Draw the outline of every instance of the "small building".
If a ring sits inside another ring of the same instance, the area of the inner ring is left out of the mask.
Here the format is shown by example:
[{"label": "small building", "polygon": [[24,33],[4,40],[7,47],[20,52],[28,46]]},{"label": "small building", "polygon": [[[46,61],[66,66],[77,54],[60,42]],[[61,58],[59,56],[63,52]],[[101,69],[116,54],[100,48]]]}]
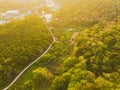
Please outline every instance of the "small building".
[{"label": "small building", "polygon": [[14,18],[20,16],[20,12],[17,10],[8,10],[8,11],[3,14],[5,15],[3,15],[5,20],[11,20],[9,19]]},{"label": "small building", "polygon": [[5,23],[9,23],[9,21],[0,20],[0,25],[7,24]]},{"label": "small building", "polygon": [[46,22],[50,22],[52,17],[52,14],[42,14],[41,16]]}]

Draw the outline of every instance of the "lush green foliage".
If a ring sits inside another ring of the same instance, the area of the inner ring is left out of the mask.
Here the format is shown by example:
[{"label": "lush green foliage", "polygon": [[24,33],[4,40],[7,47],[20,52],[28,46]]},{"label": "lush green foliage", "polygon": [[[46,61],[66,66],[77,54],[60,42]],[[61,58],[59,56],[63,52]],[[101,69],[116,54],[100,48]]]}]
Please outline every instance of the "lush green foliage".
[{"label": "lush green foliage", "polygon": [[10,23],[5,25],[0,26],[0,88],[8,84],[12,80],[13,80],[18,73],[27,65],[34,60],[45,51],[52,41],[52,39],[51,35],[48,30],[46,26],[41,19],[35,16],[29,16],[31,17],[26,17],[26,19],[24,20],[20,20],[13,22]]},{"label": "lush green foliage", "polygon": [[87,60],[87,68],[95,73],[99,75],[100,74],[101,74],[103,70],[104,72],[109,73],[114,71],[118,71],[120,63],[119,58],[120,60],[120,46],[119,48],[120,42],[120,24],[114,25],[109,24],[109,26],[97,26],[97,25],[95,26],[91,29],[89,29],[79,33],[77,40],[77,41],[74,48],[75,50],[75,56],[79,57],[80,55],[85,57]]},{"label": "lush green foliage", "polygon": [[57,75],[53,81],[53,88],[56,90],[89,90],[87,89],[94,90],[112,90],[119,89],[120,77],[120,23],[115,24],[117,25],[110,25],[112,24],[104,25],[97,25],[90,29],[85,30],[79,33],[76,40],[74,44],[74,57],[70,57],[63,62],[63,66],[61,70],[64,70],[62,71],[62,75],[58,76]]},{"label": "lush green foliage", "polygon": [[[53,19],[51,23],[49,24],[57,41],[55,42],[49,52],[38,60],[35,64],[28,69],[21,77],[9,90],[17,90],[15,89],[22,90],[41,90],[39,89],[46,90],[119,90],[120,88],[120,20],[119,22],[120,16],[120,1],[118,0],[56,0],[59,1],[57,2],[62,4],[60,9],[53,15]],[[0,69],[4,67],[1,64]]]}]

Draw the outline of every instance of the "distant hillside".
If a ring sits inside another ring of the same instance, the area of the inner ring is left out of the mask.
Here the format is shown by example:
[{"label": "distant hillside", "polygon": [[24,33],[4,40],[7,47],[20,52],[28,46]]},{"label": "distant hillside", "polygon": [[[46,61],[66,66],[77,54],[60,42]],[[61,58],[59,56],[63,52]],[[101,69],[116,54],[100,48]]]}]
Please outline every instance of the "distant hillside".
[{"label": "distant hillside", "polygon": [[24,10],[22,9],[28,9],[34,6],[39,5],[45,1],[43,0],[0,0],[0,10],[3,11],[9,10],[11,9],[15,9],[22,10],[20,9]]}]

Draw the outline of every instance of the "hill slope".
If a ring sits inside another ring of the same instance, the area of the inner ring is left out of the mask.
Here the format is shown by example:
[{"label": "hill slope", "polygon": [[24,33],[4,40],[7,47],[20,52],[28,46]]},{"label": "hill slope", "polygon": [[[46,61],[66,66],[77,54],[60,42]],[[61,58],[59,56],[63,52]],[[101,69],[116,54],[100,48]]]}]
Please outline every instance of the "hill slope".
[{"label": "hill slope", "polygon": [[12,81],[19,72],[27,65],[34,60],[46,50],[52,41],[52,37],[44,23],[41,19],[36,16],[29,16],[31,17],[26,17],[26,19],[24,20],[20,20],[13,22],[10,23],[2,26],[0,26],[0,88],[2,88]]}]

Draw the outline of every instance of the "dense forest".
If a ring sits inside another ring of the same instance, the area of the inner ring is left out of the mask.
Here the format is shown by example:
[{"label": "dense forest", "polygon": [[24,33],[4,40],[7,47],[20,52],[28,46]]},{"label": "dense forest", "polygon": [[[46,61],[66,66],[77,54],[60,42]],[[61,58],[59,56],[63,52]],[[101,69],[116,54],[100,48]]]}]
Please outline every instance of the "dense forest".
[{"label": "dense forest", "polygon": [[89,90],[87,89],[94,90],[119,90],[120,78],[120,35],[120,23],[119,23],[115,25],[97,25],[91,28],[80,32],[76,37],[76,39],[74,45],[74,49],[71,56],[70,56],[62,62],[62,65],[60,65],[60,72],[59,70],[60,75],[55,77],[52,84],[54,89],[57,90]]},{"label": "dense forest", "polygon": [[0,26],[0,88],[2,88],[13,80],[17,74],[19,74],[22,69],[27,65],[34,60],[46,50],[52,41],[52,39],[51,35],[48,30],[46,26],[42,20],[36,16],[28,16],[30,17],[26,17],[24,20],[20,20],[9,23],[5,25]]},{"label": "dense forest", "polygon": [[[8,90],[120,90],[120,0],[54,0],[61,6],[56,12],[52,12],[53,16],[51,21],[48,25],[48,27],[52,32],[56,39],[56,40],[52,45],[48,53],[43,56],[24,73]],[[31,17],[30,19],[26,18],[26,20],[13,22],[13,25],[9,24],[0,27],[1,32],[0,37],[1,41],[4,41],[4,45],[0,46],[1,49],[0,54],[3,53],[2,55],[7,55],[5,56],[0,56],[1,60],[0,70],[2,75],[0,79],[2,85],[8,84],[11,78],[11,81],[17,73],[31,61],[35,59],[36,56],[41,54],[49,45],[52,41],[51,37],[42,21],[38,21],[41,19],[35,19]],[[21,44],[20,49],[17,49],[17,42],[20,46]],[[5,82],[6,76],[10,79]],[[24,36],[25,30],[29,30],[29,32],[26,31],[26,33]],[[3,34],[7,34],[4,39]],[[34,36],[33,31],[35,34],[34,40],[32,39]],[[36,35],[38,35],[40,38],[36,38]],[[17,37],[21,37],[22,42],[21,40]],[[19,67],[17,68],[10,68],[12,67]],[[29,42],[25,43],[24,40]],[[8,46],[11,45],[12,49]],[[33,27],[32,24],[36,24]],[[26,48],[23,48],[25,44]],[[14,58],[10,58],[14,55]],[[13,36],[15,38],[13,41]],[[33,40],[31,43],[31,39]],[[42,27],[41,25],[42,22]]]}]

